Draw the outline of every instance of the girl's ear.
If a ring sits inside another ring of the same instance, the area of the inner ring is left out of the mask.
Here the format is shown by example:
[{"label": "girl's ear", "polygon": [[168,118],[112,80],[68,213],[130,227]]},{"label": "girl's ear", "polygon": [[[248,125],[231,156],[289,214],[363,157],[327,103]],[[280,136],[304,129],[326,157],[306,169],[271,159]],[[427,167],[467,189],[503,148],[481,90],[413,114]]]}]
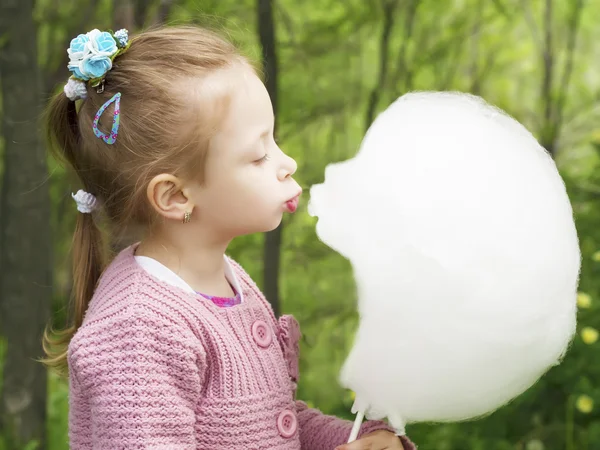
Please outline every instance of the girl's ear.
[{"label": "girl's ear", "polygon": [[159,174],[152,179],[148,185],[147,190],[147,197],[153,209],[161,216],[170,219],[182,221],[186,212],[191,212],[194,207],[191,201],[185,194],[183,188],[183,182],[178,177],[168,174]]}]

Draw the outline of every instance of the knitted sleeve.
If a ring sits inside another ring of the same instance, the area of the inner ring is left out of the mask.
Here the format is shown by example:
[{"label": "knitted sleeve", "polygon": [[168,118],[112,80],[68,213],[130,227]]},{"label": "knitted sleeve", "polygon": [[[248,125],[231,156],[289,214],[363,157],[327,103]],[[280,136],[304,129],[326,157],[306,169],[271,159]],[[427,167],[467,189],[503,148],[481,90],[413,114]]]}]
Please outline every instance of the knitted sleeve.
[{"label": "knitted sleeve", "polygon": [[118,312],[113,317],[86,326],[74,338],[69,346],[70,384],[70,431],[71,449],[196,448],[195,423],[195,407],[202,387],[205,355],[201,345],[193,339],[185,325],[175,323],[144,305],[134,305]]},{"label": "knitted sleeve", "polygon": [[[349,437],[353,426],[352,422],[332,416],[325,415],[316,409],[310,408],[303,402],[297,400],[296,405],[300,430],[301,450],[322,450],[327,449],[333,450],[338,446],[346,443]],[[359,438],[374,431],[381,430],[387,430],[395,433],[395,430],[386,423],[381,421],[366,421],[362,425],[358,436]],[[415,445],[405,436],[401,436],[400,438],[405,450],[416,450]]]}]

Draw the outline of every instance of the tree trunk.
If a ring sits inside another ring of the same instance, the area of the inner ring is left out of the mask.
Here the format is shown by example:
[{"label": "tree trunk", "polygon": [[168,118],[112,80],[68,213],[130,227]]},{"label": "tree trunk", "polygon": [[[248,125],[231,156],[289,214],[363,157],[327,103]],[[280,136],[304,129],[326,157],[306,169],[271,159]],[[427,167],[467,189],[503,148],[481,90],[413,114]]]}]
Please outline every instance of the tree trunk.
[{"label": "tree trunk", "polygon": [[540,142],[553,157],[555,152],[555,139],[556,133],[554,119],[554,112],[553,108],[555,104],[552,90],[553,86],[554,62],[554,53],[552,27],[553,25],[553,4],[552,0],[546,0],[545,4],[544,25],[545,23],[544,46],[542,56],[544,69],[540,95],[543,106],[543,122]]},{"label": "tree trunk", "polygon": [[382,91],[385,87],[388,71],[390,39],[395,20],[395,11],[398,5],[398,0],[382,0],[383,23],[382,32],[380,43],[380,54],[379,71],[377,83],[373,88],[369,97],[365,119],[365,130],[367,130],[373,122],[377,106]]},{"label": "tree trunk", "polygon": [[[43,96],[50,97],[58,85],[64,85],[71,74],[66,67],[69,61],[68,53],[61,48],[59,53],[54,47],[56,39],[48,39],[48,46],[46,50],[51,56],[53,60],[59,59],[60,62],[55,66],[56,68],[43,74],[42,78],[43,88]],[[85,33],[89,28],[89,24],[93,21],[99,0],[88,0],[85,5],[79,11],[78,16],[72,18],[68,25],[57,22],[50,24],[59,28],[64,26],[65,33],[67,39],[71,39],[81,33]],[[70,191],[66,193],[70,197]]]},{"label": "tree trunk", "polygon": [[41,335],[49,317],[52,289],[50,215],[50,203],[45,152],[40,143],[38,132],[38,122],[40,114],[41,94],[37,56],[37,29],[32,16],[33,0],[0,0],[0,34],[4,39],[0,53],[0,76],[3,106],[2,130],[5,144],[3,185],[0,203],[1,212],[0,221],[0,293],[2,304],[0,319],[4,336],[8,345],[3,370],[3,387],[0,397],[0,416],[5,433],[9,435],[15,448],[24,448],[25,443],[34,440],[39,442],[38,450],[45,447],[46,404],[47,372],[43,366],[33,359],[42,356]]},{"label": "tree trunk", "polygon": [[[136,10],[135,6],[131,0],[119,0],[117,1],[113,1],[113,17],[114,29],[116,30],[124,28],[129,30],[130,34],[135,30],[136,20]],[[141,14],[138,8],[138,17]]]},{"label": "tree trunk", "polygon": [[470,74],[470,79],[471,86],[469,90],[471,94],[477,95],[481,95],[481,88],[480,65],[479,61],[480,57],[481,37],[481,28],[483,21],[483,10],[484,4],[483,0],[478,0],[478,1],[474,9],[475,16],[471,33],[470,47],[471,46],[469,70]]},{"label": "tree trunk", "polygon": [[[136,0],[134,4],[133,10],[134,20],[136,26],[135,31],[143,28],[146,22],[148,14],[148,11],[151,5],[151,0]],[[133,34],[134,30],[132,29],[128,31]]]},{"label": "tree trunk", "polygon": [[167,21],[171,10],[174,5],[175,0],[161,0],[159,4],[154,22],[156,24],[165,24]]},{"label": "tree trunk", "polygon": [[[262,52],[263,66],[266,88],[272,101],[276,122],[277,116],[278,95],[276,43],[273,15],[273,0],[257,0],[258,18],[258,30]],[[279,273],[283,223],[276,229],[267,233],[265,237],[263,259],[264,264],[263,281],[263,290],[274,310],[277,317],[280,313],[279,282]]]}]

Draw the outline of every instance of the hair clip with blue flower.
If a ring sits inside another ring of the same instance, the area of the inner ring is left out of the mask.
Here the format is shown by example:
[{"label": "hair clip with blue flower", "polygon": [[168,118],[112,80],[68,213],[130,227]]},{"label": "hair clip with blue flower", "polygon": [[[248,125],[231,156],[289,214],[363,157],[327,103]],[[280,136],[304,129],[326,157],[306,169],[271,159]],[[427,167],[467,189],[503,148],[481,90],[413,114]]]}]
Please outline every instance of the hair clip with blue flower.
[{"label": "hair clip with blue flower", "polygon": [[[112,68],[114,59],[128,49],[130,44],[127,30],[123,29],[113,32],[101,32],[97,28],[85,34],[81,34],[72,40],[68,51],[69,59],[68,68],[73,74],[63,89],[67,97],[73,101],[86,98],[87,94],[86,84],[97,88],[97,93],[104,93],[105,76]],[[109,145],[115,144],[117,138],[120,121],[120,104],[121,92],[113,96],[101,106],[95,116],[92,127],[95,135]],[[98,129],[98,124],[103,112],[114,102],[113,121],[110,133],[107,134]]]},{"label": "hair clip with blue flower", "polygon": [[94,29],[85,34],[81,34],[72,40],[67,51],[69,58],[68,69],[73,73],[65,89],[65,94],[73,101],[83,97],[87,94],[86,83],[92,87],[96,87],[102,84],[107,73],[112,67],[114,59],[119,55],[126,51],[130,44],[127,29],[122,29],[115,32]]}]

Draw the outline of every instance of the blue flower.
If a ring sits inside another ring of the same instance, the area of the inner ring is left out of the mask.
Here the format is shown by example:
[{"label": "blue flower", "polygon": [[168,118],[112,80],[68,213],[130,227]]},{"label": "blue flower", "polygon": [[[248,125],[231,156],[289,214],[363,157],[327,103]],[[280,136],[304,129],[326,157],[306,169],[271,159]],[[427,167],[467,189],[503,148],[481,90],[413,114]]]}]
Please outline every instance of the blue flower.
[{"label": "blue flower", "polygon": [[85,45],[89,40],[88,36],[83,34],[80,34],[75,38],[71,40],[70,47],[68,52],[69,54],[74,53],[79,53],[84,51]]},{"label": "blue flower", "polygon": [[81,68],[82,72],[91,79],[95,78],[99,78],[105,75],[112,67],[112,60],[108,57],[93,57],[83,61]]},{"label": "blue flower", "polygon": [[85,76],[80,70],[78,65],[74,65],[68,64],[68,68],[73,74],[76,78],[85,81],[89,80],[89,77]]},{"label": "blue flower", "polygon": [[76,78],[85,81],[92,79],[101,78],[112,68],[112,58],[116,55],[119,50],[116,39],[109,33],[94,29],[84,35],[80,35],[72,40],[68,52],[70,59],[68,67]]},{"label": "blue flower", "polygon": [[111,55],[117,52],[117,44],[115,40],[110,33],[106,32],[101,33],[92,37],[92,46],[97,48],[98,52],[102,53],[106,53]]},{"label": "blue flower", "polygon": [[120,29],[114,33],[115,36],[121,45],[121,47],[125,47],[127,45],[128,41],[128,30],[126,29]]},{"label": "blue flower", "polygon": [[67,50],[70,60],[68,65],[68,69],[73,73],[76,78],[83,80],[88,80],[88,78],[80,71],[79,67],[79,63],[83,60],[86,49],[86,45],[88,44],[90,40],[88,36],[83,34],[81,34],[75,38],[71,41],[69,49]]}]

